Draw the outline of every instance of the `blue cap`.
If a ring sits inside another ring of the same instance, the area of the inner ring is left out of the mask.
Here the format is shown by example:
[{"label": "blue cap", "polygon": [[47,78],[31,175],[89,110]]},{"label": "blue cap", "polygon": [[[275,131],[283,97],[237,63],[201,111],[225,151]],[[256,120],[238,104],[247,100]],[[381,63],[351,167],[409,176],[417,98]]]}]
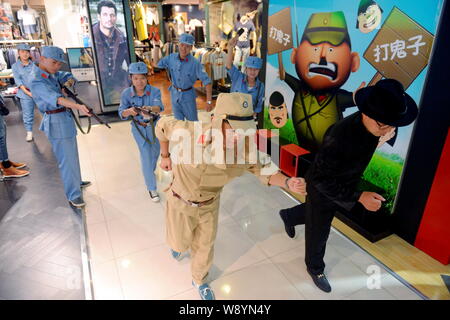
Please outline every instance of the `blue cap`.
[{"label": "blue cap", "polygon": [[247,57],[245,64],[246,67],[250,68],[261,69],[262,67],[263,61],[262,59],[255,56],[251,56]]},{"label": "blue cap", "polygon": [[50,58],[63,63],[66,63],[64,51],[60,48],[55,46],[44,46],[42,50],[42,56],[47,57],[45,58]]},{"label": "blue cap", "polygon": [[31,49],[31,47],[27,44],[18,44],[17,46],[17,50],[23,50],[30,51]]},{"label": "blue cap", "polygon": [[193,36],[189,34],[185,33],[180,36],[179,42],[182,43],[190,45],[194,45],[195,40]]},{"label": "blue cap", "polygon": [[146,64],[143,62],[138,62],[136,63],[131,63],[129,67],[129,74],[146,74],[148,73],[148,69]]}]

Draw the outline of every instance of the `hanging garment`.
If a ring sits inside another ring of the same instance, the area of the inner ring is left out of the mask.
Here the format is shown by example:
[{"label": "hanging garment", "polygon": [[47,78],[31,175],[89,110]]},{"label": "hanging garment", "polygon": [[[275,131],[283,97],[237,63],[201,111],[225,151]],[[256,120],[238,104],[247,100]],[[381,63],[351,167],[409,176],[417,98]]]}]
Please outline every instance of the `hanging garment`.
[{"label": "hanging garment", "polygon": [[152,42],[153,47],[152,52],[152,60],[155,65],[157,64],[162,57],[161,46],[162,48],[163,44],[161,40],[157,41],[156,39],[153,39]]},{"label": "hanging garment", "polygon": [[179,36],[184,33],[185,33],[185,23],[183,17],[180,15],[179,15],[175,17],[176,27],[176,31]]},{"label": "hanging garment", "polygon": [[146,12],[146,16],[147,24],[152,25],[159,25],[159,16],[158,12],[157,7],[149,6],[151,7],[147,7]]},{"label": "hanging garment", "polygon": [[213,78],[214,80],[218,80],[226,78],[227,74],[227,71],[225,65],[225,61],[227,56],[223,51],[219,51],[219,52],[216,51],[210,55],[210,61],[213,72]]},{"label": "hanging garment", "polygon": [[233,29],[234,21],[233,23],[234,11],[234,7],[232,3],[232,1],[227,1],[222,4],[221,9],[220,23],[218,26],[219,29],[223,31],[224,34],[228,35]]},{"label": "hanging garment", "polygon": [[135,8],[135,13],[134,20],[138,37],[138,40],[142,41],[143,40],[148,38],[145,10],[143,6],[139,4],[137,4]]}]

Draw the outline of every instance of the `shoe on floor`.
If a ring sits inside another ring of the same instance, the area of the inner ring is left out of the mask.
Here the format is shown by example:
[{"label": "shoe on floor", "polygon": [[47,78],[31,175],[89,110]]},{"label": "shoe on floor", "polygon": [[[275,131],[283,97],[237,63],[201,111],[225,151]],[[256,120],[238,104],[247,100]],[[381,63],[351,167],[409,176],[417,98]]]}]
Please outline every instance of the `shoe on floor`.
[{"label": "shoe on floor", "polygon": [[80,185],[81,188],[84,188],[90,186],[92,183],[89,181],[82,181]]},{"label": "shoe on floor", "polygon": [[[9,161],[13,167],[15,167],[17,169],[21,169],[27,166],[25,163],[17,163],[10,160]],[[0,161],[0,168],[3,169],[4,169],[4,168],[1,163]]]},{"label": "shoe on floor", "polygon": [[215,296],[213,291],[207,283],[201,285],[197,285],[194,281],[192,281],[192,285],[197,289],[202,300],[215,300]]},{"label": "shoe on floor", "polygon": [[1,167],[1,170],[3,174],[3,178],[16,178],[23,177],[29,175],[30,172],[26,170],[22,170],[15,167],[11,165],[11,167],[7,168]]},{"label": "shoe on floor", "polygon": [[150,196],[152,201],[155,202],[159,202],[160,200],[160,198],[157,192],[158,191],[149,191]]},{"label": "shoe on floor", "polygon": [[69,200],[69,203],[73,206],[78,208],[80,207],[84,207],[85,205],[85,204],[84,200],[80,197],[78,198],[77,198],[73,200]]},{"label": "shoe on floor", "polygon": [[179,252],[172,250],[174,249],[170,249],[171,256],[172,256],[175,260],[180,261],[186,256],[181,252]]},{"label": "shoe on floor", "polygon": [[33,133],[30,131],[28,131],[26,137],[26,141],[29,142],[33,141]]},{"label": "shoe on floor", "polygon": [[328,293],[332,290],[330,285],[326,277],[323,273],[321,273],[317,275],[312,274],[309,270],[307,270],[313,281],[317,287],[323,291]]},{"label": "shoe on floor", "polygon": [[287,216],[287,210],[285,209],[283,209],[279,211],[279,214],[283,222],[285,228],[286,234],[287,234],[289,238],[294,239],[298,236],[296,234],[295,227],[294,226],[290,226],[286,223],[287,219],[286,214]]}]

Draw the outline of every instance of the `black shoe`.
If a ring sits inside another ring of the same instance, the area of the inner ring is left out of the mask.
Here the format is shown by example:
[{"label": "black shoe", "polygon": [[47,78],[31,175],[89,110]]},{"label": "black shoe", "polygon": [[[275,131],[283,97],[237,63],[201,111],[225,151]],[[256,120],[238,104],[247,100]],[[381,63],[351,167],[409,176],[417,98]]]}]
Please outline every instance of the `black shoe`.
[{"label": "black shoe", "polygon": [[312,274],[309,270],[307,270],[313,281],[317,287],[323,291],[328,293],[332,290],[330,285],[326,277],[323,273],[321,273],[317,275]]},{"label": "black shoe", "polygon": [[279,211],[279,214],[284,224],[285,230],[287,234],[291,239],[295,239],[296,237],[295,227],[293,226],[289,226],[286,222],[286,218],[287,210],[285,209],[283,209]]},{"label": "black shoe", "polygon": [[82,181],[80,185],[81,188],[84,188],[90,186],[92,183],[89,181]]}]

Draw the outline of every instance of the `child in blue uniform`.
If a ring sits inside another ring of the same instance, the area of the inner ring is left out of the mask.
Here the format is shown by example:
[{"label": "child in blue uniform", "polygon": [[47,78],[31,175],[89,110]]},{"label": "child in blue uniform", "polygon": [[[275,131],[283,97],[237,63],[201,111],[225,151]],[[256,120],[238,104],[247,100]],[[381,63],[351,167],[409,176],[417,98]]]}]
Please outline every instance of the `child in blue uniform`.
[{"label": "child in blue uniform", "polygon": [[32,96],[30,89],[30,77],[33,65],[30,54],[31,47],[27,44],[19,44],[17,47],[19,56],[19,60],[13,64],[12,69],[14,77],[14,80],[19,89],[19,90],[16,96],[20,99],[22,109],[22,113],[24,126],[27,132],[26,139],[27,142],[31,142],[33,140],[32,129],[33,131],[34,113],[34,109],[35,103]]},{"label": "child in blue uniform", "polygon": [[263,63],[262,59],[254,56],[249,56],[245,61],[245,73],[241,72],[233,63],[233,51],[239,38],[237,36],[229,41],[228,48],[228,54],[226,63],[226,67],[232,83],[230,92],[237,92],[249,94],[251,95],[254,108],[254,117],[263,110],[263,106],[265,93],[265,88],[263,83],[258,78],[259,73]]},{"label": "child in blue uniform", "polygon": [[[118,110],[119,116],[124,120],[134,117],[131,123],[131,130],[140,152],[141,163],[146,185],[152,201],[157,202],[160,200],[157,191],[155,172],[156,166],[160,151],[160,144],[154,134],[154,129],[158,115],[164,108],[161,99],[161,94],[160,90],[148,84],[147,77],[148,70],[146,64],[142,62],[130,64],[129,71],[131,78],[132,86],[123,90],[121,97],[121,103]],[[144,114],[138,112],[134,107],[142,107],[156,115],[151,119]]]}]

